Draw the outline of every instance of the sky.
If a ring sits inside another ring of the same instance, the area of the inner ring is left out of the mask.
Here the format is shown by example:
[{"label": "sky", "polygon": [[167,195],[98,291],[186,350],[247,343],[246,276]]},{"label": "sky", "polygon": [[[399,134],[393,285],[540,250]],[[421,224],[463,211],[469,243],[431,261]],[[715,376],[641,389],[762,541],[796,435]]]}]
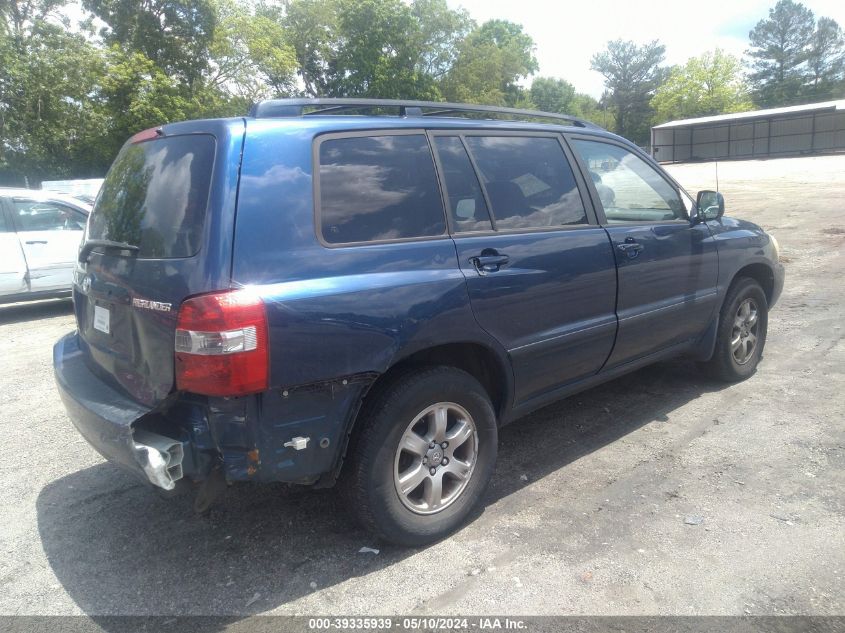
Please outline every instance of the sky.
[{"label": "sky", "polygon": [[[683,64],[689,58],[719,47],[741,58],[748,45],[748,33],[760,19],[766,18],[777,0],[665,0],[658,2],[643,0],[553,0],[447,0],[451,8],[464,7],[478,23],[497,18],[519,23],[534,40],[540,69],[537,75],[558,77],[568,80],[577,90],[599,98],[603,90],[603,76],[589,69],[592,54],[603,50],[608,40],[619,39],[632,40],[639,43],[657,39],[666,46],[666,64]],[[831,17],[845,28],[845,0],[802,0],[802,4],[812,10],[816,17]]]}]

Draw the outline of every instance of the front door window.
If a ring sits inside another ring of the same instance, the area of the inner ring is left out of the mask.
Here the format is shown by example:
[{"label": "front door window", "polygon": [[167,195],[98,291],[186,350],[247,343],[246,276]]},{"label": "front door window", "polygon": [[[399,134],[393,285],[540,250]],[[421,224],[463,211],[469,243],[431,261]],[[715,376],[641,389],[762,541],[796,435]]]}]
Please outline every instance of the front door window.
[{"label": "front door window", "polygon": [[600,198],[608,224],[623,223],[663,222],[669,220],[687,220],[687,211],[679,192],[644,160],[635,154],[617,145],[580,139],[575,139],[573,145],[585,163]]}]

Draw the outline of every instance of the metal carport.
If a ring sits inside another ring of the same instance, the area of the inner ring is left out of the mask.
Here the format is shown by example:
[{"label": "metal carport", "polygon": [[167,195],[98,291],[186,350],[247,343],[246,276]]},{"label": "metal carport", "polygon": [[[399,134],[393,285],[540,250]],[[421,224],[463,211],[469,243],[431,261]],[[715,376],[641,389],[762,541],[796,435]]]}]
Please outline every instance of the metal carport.
[{"label": "metal carport", "polygon": [[845,100],[826,102],[673,121],[653,127],[651,131],[651,144],[653,157],[660,162],[676,162],[773,157],[845,151]]}]

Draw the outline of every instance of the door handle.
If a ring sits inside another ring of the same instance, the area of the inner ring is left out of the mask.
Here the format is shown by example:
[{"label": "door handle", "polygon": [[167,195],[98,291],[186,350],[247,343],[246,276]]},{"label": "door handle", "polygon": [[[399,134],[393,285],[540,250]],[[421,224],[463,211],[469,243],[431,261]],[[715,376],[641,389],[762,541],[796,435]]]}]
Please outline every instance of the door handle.
[{"label": "door handle", "polygon": [[618,250],[625,254],[631,259],[636,258],[639,254],[644,248],[641,244],[637,243],[633,240],[629,241],[626,240],[626,242],[617,244],[616,246]]},{"label": "door handle", "polygon": [[476,269],[479,274],[484,274],[498,271],[500,267],[508,263],[509,259],[507,255],[496,253],[483,253],[478,256],[471,257],[470,261]]},{"label": "door handle", "polygon": [[45,244],[49,243],[45,240],[27,240],[26,243],[30,245],[35,244]]}]

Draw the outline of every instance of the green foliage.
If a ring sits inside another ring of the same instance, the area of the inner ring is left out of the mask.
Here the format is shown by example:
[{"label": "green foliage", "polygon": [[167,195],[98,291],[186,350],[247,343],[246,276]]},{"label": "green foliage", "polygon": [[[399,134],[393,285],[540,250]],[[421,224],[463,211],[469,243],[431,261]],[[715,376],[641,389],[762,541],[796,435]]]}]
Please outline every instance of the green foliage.
[{"label": "green foliage", "polygon": [[444,78],[442,89],[443,94],[447,101],[472,102],[486,104],[516,106],[525,98],[518,84],[520,79],[528,76],[538,70],[533,39],[523,31],[521,25],[502,20],[491,20],[471,32],[461,43],[453,66]]},{"label": "green foliage", "polygon": [[108,122],[108,129],[104,135],[102,151],[104,157],[114,157],[124,140],[139,130],[187,118],[197,109],[177,81],[165,74],[163,70],[141,52],[123,53],[118,46],[113,46],[106,52],[104,73],[100,82],[100,106]]},{"label": "green foliage", "polygon": [[285,27],[287,39],[295,52],[299,75],[307,95],[329,97],[353,96],[391,98],[411,98],[439,100],[441,96],[440,81],[455,64],[458,48],[473,25],[465,11],[450,10],[444,0],[416,0],[410,4],[397,0],[289,0],[277,17]]},{"label": "green foliage", "polygon": [[528,94],[517,83],[537,70],[533,41],[519,25],[496,19],[478,27],[465,10],[451,10],[445,0],[271,0],[253,0],[249,5],[237,0],[80,0],[90,14],[74,29],[60,17],[67,0],[20,0],[0,3],[0,178],[20,184],[25,175],[33,182],[45,178],[102,176],[127,138],[139,130],[178,120],[243,114],[254,100],[283,96],[356,96],[464,101],[533,107]]},{"label": "green foliage", "polygon": [[217,26],[209,46],[210,68],[206,88],[230,95],[232,99],[244,104],[271,97],[296,95],[296,53],[292,45],[287,41],[284,26],[270,14],[260,12],[253,14],[240,3],[233,0],[216,0]]},{"label": "green foliage", "polygon": [[588,94],[581,93],[577,93],[573,102],[573,114],[596,124],[610,131],[615,132],[615,119],[613,113],[609,111],[607,107]]},{"label": "green foliage", "polygon": [[640,46],[631,41],[615,40],[609,42],[605,51],[595,54],[591,60],[591,68],[601,73],[605,78],[605,84],[607,91],[605,98],[613,110],[615,121],[615,128],[618,133],[638,143],[647,142],[653,112],[650,103],[655,92],[667,75],[667,69],[661,66],[665,55],[665,47],[656,40]]},{"label": "green foliage", "polygon": [[591,121],[607,129],[612,129],[613,125],[612,118],[608,112],[600,106],[597,100],[587,94],[577,92],[572,84],[563,79],[546,77],[538,77],[533,80],[529,93],[531,106],[544,111],[568,114]]},{"label": "green foliage", "polygon": [[[519,24],[495,19],[478,26],[464,9],[451,9],[445,0],[78,0],[88,13],[76,26],[64,17],[69,0],[0,0],[0,185],[52,178],[102,176],[127,138],[139,130],[182,119],[242,115],[254,101],[272,97],[306,95],[318,97],[351,96],[455,101],[542,109],[581,116],[643,144],[656,115],[661,120],[743,110],[750,107],[737,60],[719,51],[692,59],[672,72],[662,67],[664,47],[656,41],[642,45],[616,40],[592,58],[592,68],[604,74],[606,90],[600,102],[559,78],[537,77],[526,90],[526,80],[539,70],[533,40]],[[830,18],[815,19],[811,11],[792,0],[780,0],[750,34],[753,95],[757,104],[766,106],[842,97],[845,92],[845,42],[839,25]]]},{"label": "green foliage", "polygon": [[210,0],[83,0],[83,7],[90,11],[107,25],[100,33],[108,44],[116,44],[125,49],[142,53],[166,73],[177,76],[190,86],[200,79],[207,66],[207,61],[217,22],[217,14]]},{"label": "green foliage", "polygon": [[27,179],[37,180],[47,175],[61,177],[73,174],[97,174],[99,166],[96,157],[86,150],[86,145],[98,137],[103,120],[90,89],[102,72],[103,60],[100,51],[79,35],[70,34],[61,26],[49,23],[31,12],[24,22],[8,24],[0,34],[0,171],[4,173],[2,180],[7,183],[22,184]]},{"label": "green foliage", "polygon": [[454,65],[457,59],[460,45],[466,37],[475,27],[475,23],[464,9],[450,10],[445,0],[415,0],[410,7],[412,15],[419,26],[412,34],[414,48],[418,53],[417,63],[419,72],[435,81],[441,80]]},{"label": "green foliage", "polygon": [[284,25],[286,39],[294,51],[298,65],[297,73],[304,86],[305,94],[312,96],[331,96],[337,67],[335,58],[339,44],[338,23],[338,0],[296,0],[285,3],[284,11],[268,10],[269,15]]},{"label": "green foliage", "polygon": [[659,87],[651,101],[651,105],[655,111],[655,122],[660,123],[672,120],[751,110],[753,105],[748,94],[748,90],[743,80],[741,63],[738,59],[720,50],[716,49],[701,56],[690,58],[684,66],[673,68],[668,79]]},{"label": "green foliage", "polygon": [[431,78],[418,71],[420,52],[414,45],[419,39],[421,25],[412,13],[411,8],[399,0],[343,0],[338,7],[338,30],[341,38],[335,58],[336,72],[332,82],[335,87],[334,92],[337,96],[368,96],[386,98],[414,98],[437,99],[438,93]]},{"label": "green foliage", "polygon": [[573,105],[576,95],[575,87],[570,83],[562,79],[545,77],[536,77],[533,81],[530,90],[531,101],[538,109],[549,112],[573,114]]}]

